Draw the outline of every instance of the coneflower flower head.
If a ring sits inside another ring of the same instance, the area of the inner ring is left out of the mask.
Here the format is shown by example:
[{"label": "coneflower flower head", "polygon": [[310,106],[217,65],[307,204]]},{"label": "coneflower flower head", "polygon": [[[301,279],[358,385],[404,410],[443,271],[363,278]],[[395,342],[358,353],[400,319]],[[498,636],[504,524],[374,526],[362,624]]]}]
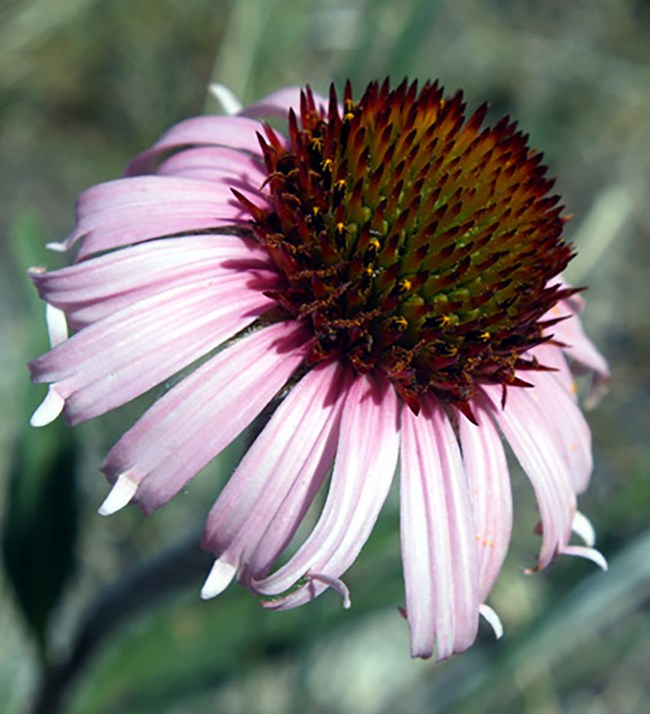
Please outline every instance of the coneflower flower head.
[{"label": "coneflower flower head", "polygon": [[261,142],[272,200],[270,208],[259,208],[234,190],[253,216],[255,236],[267,249],[286,283],[272,295],[294,318],[309,318],[314,329],[307,364],[343,354],[359,375],[379,368],[416,414],[421,394],[431,393],[468,413],[478,383],[522,384],[515,371],[539,367],[533,358],[521,354],[550,338],[542,333],[549,323],[540,319],[560,300],[575,292],[549,283],[567,264],[573,253],[561,236],[563,223],[557,197],[547,195],[554,182],[546,178],[541,154],[528,149],[527,138],[507,118],[481,132],[486,103],[466,121],[462,93],[445,100],[440,85],[427,83],[418,94],[416,82],[391,91],[388,82],[370,84],[359,102],[354,102],[349,82],[341,108],[332,86],[327,113],[318,107],[310,90],[301,93],[300,119],[290,110],[288,144],[267,126]]},{"label": "coneflower flower head", "polygon": [[[445,658],[472,645],[481,613],[500,635],[501,621],[485,602],[506,556],[512,525],[511,491],[502,435],[533,484],[539,506],[542,543],[535,571],[561,553],[584,556],[605,567],[588,520],[576,508],[576,496],[586,488],[592,469],[590,432],[577,402],[571,369],[593,374],[589,399],[594,403],[608,377],[607,365],[582,330],[578,316],[584,301],[560,277],[573,252],[562,236],[564,219],[540,156],[508,118],[484,129],[485,105],[467,119],[461,93],[446,98],[438,84],[389,86],[372,82],[357,102],[348,83],[340,103],[332,87],[328,101],[309,90],[284,89],[245,109],[219,86],[215,91],[233,110],[235,116],[199,117],[181,122],[131,162],[124,178],[88,189],[79,199],[75,232],[55,249],[78,248],[73,266],[52,272],[35,267],[30,274],[46,303],[52,350],[30,363],[33,380],[50,384],[47,397],[31,419],[37,427],[63,414],[73,424],[95,417],[134,398],[201,360],[201,364],[161,396],[112,448],[101,467],[114,485],[99,512],[108,516],[134,499],[147,514],[166,502],[270,405],[275,409],[209,512],[202,544],[217,557],[201,595],[214,597],[236,577],[273,609],[293,609],[333,587],[350,606],[350,592],[340,577],[352,565],[374,525],[399,463],[402,553],[412,656]],[[316,495],[328,481],[328,491],[318,522],[284,565],[274,571],[274,563],[289,545]],[[286,135],[255,119],[268,115],[286,120]],[[586,545],[570,545],[572,529]]]}]

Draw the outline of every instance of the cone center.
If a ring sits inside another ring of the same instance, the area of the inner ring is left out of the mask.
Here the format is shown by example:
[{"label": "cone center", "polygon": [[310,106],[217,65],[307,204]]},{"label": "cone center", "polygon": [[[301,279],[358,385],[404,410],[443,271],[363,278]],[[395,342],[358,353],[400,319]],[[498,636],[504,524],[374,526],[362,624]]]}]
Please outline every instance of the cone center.
[{"label": "cone center", "polygon": [[393,88],[372,82],[360,100],[355,103],[348,83],[341,107],[332,88],[328,108],[316,106],[310,89],[303,91],[300,115],[290,114],[287,141],[267,127],[263,146],[271,208],[253,211],[254,234],[270,253],[287,284],[272,295],[292,317],[310,321],[314,333],[308,358],[312,364],[333,356],[346,360],[361,374],[380,368],[416,412],[421,394],[429,392],[461,408],[474,395],[478,382],[517,384],[516,369],[537,367],[523,353],[543,341],[541,318],[567,291],[548,287],[548,281],[563,270],[573,253],[561,237],[563,221],[540,155],[529,149],[526,136],[505,118],[491,128],[481,128],[487,107],[483,106],[466,120],[461,92],[447,99],[438,84],[426,84],[418,93],[416,83]]}]

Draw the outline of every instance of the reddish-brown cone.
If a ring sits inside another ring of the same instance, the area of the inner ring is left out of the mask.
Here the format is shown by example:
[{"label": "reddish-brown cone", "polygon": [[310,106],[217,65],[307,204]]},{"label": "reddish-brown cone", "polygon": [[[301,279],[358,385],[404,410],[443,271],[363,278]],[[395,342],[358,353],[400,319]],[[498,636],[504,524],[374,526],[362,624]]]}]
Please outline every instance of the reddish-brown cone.
[{"label": "reddish-brown cone", "polygon": [[462,92],[445,99],[440,85],[428,83],[418,92],[416,83],[391,90],[388,82],[370,84],[359,102],[354,102],[348,82],[341,108],[332,87],[328,108],[316,106],[309,87],[303,92],[299,118],[291,112],[286,143],[269,127],[260,139],[268,172],[272,208],[264,212],[239,197],[252,214],[254,233],[269,252],[287,284],[272,295],[293,317],[309,320],[314,330],[308,361],[313,364],[334,355],[348,359],[360,375],[379,367],[414,411],[419,411],[420,394],[431,392],[471,416],[468,403],[480,382],[524,387],[514,370],[542,368],[521,355],[543,341],[541,317],[570,291],[546,285],[572,258],[572,250],[561,237],[563,222],[557,196],[548,194],[554,182],[546,177],[541,155],[528,148],[527,137],[507,118],[481,131],[486,104],[465,120]]}]

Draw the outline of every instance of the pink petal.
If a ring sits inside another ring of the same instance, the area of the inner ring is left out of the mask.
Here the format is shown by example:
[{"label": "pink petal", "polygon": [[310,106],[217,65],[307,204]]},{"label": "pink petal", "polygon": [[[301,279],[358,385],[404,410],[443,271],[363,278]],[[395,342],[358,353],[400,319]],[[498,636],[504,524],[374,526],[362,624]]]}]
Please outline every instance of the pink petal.
[{"label": "pink petal", "polygon": [[218,181],[229,184],[236,188],[248,187],[260,188],[266,179],[267,174],[262,161],[256,157],[223,147],[201,147],[184,150],[171,156],[161,163],[156,172],[159,175],[174,175],[209,181]]},{"label": "pink petal", "polygon": [[245,272],[272,267],[268,253],[252,240],[229,235],[198,235],[149,242],[126,248],[55,271],[47,272],[42,268],[32,268],[29,272],[42,298],[65,311],[76,329],[109,316],[121,309],[167,289],[206,278],[218,280],[236,271]]},{"label": "pink petal", "polygon": [[[554,371],[550,372],[574,401],[577,401],[577,386],[562,349],[553,344],[548,343],[544,343],[527,352],[524,356],[536,358],[540,364],[546,367],[552,368]],[[521,376],[524,380],[529,381],[528,376],[531,372],[527,372]]]},{"label": "pink petal", "polygon": [[264,604],[271,609],[292,609],[317,596],[326,589],[330,578],[338,579],[353,563],[370,533],[388,493],[396,466],[399,438],[397,398],[393,388],[381,375],[366,376],[355,379],[350,389],[343,410],[338,448],[329,492],[323,511],[315,528],[299,550],[286,565],[265,579],[254,581],[251,585],[258,592],[268,595],[276,595],[290,588],[306,575],[309,582],[284,597]]},{"label": "pink petal", "polygon": [[[246,107],[241,111],[240,115],[250,117],[275,117],[286,120],[291,108],[298,116],[300,113],[300,103],[301,87],[287,87],[274,92],[257,102]],[[313,93],[316,107],[322,107],[326,112],[328,105],[328,99],[316,93]]]},{"label": "pink petal", "polygon": [[435,650],[437,661],[466,649],[474,642],[477,633],[479,608],[477,546],[467,481],[456,437],[449,421],[440,405],[432,398],[424,398],[420,415],[415,416],[407,406],[402,408],[401,485],[401,534],[406,596],[406,613],[411,632],[411,656],[430,657]]},{"label": "pink petal", "polygon": [[102,468],[112,482],[127,471],[130,479],[140,484],[136,498],[145,512],[150,512],[170,499],[206,464],[235,438],[262,410],[279,391],[303,360],[309,332],[303,324],[292,320],[274,324],[250,335],[221,352],[197,369],[157,401],[119,441],[108,454]]},{"label": "pink petal", "polygon": [[[30,364],[34,382],[50,382],[66,400],[65,415],[70,424],[75,424],[106,412],[142,394],[201,357],[250,324],[276,304],[259,290],[259,285],[247,287],[237,273],[217,281],[205,280],[170,289],[136,303],[86,328]],[[263,285],[273,285],[268,276]]]},{"label": "pink petal", "polygon": [[537,498],[543,529],[543,540],[536,570],[546,567],[561,548],[569,542],[571,525],[576,508],[575,495],[563,453],[564,446],[548,423],[548,415],[541,413],[537,404],[530,394],[534,389],[514,388],[508,389],[505,409],[501,407],[501,386],[483,387],[489,399],[491,411],[532,484]]},{"label": "pink petal", "polygon": [[[311,369],[291,390],[232,475],[209,514],[202,541],[204,547],[239,570],[248,565],[252,554],[264,543],[268,552],[269,541],[273,541],[270,558],[271,564],[282,551],[295,531],[333,461],[338,431],[341,404],[347,394],[349,374],[336,362]],[[286,500],[295,501],[298,494],[300,502],[290,514],[280,512]],[[261,573],[256,566],[251,571]]]},{"label": "pink petal", "polygon": [[[63,245],[67,250],[83,238],[77,259],[83,258],[93,253],[140,242],[153,238],[200,230],[217,229],[247,222],[251,218],[233,195],[228,184],[178,177],[149,176],[121,179],[97,185],[82,193],[77,204],[77,227]],[[252,202],[262,204],[251,192],[248,197]]]},{"label": "pink petal", "polygon": [[257,133],[264,133],[263,124],[245,117],[209,116],[202,116],[188,119],[179,123],[164,133],[154,146],[135,157],[126,168],[125,175],[130,176],[149,173],[153,170],[157,162],[165,153],[182,147],[197,146],[222,146],[233,149],[249,152],[255,155],[261,154]]},{"label": "pink petal", "polygon": [[319,434],[308,453],[303,467],[296,476],[294,483],[254,551],[250,554],[248,563],[242,574],[242,581],[250,586],[252,580],[265,577],[273,563],[290,543],[334,462],[339,437],[341,408],[347,394],[347,385],[341,387],[341,392],[336,411],[331,416],[330,421]]},{"label": "pink petal", "polygon": [[464,467],[467,478],[475,524],[479,569],[479,597],[481,601],[486,599],[499,573],[508,550],[512,529],[512,498],[509,471],[501,439],[489,415],[479,403],[472,403],[472,410],[480,425],[471,424],[464,416],[459,417],[459,427]]},{"label": "pink petal", "polygon": [[574,491],[578,494],[584,492],[588,486],[593,467],[593,462],[590,429],[580,409],[571,395],[565,391],[552,374],[544,372],[526,372],[525,377],[527,381],[534,385],[534,389],[528,390],[530,399],[538,405],[539,412],[547,423],[546,431],[554,435],[555,443],[565,462]]},{"label": "pink petal", "polygon": [[607,390],[607,386],[610,379],[610,372],[607,362],[584,332],[578,313],[580,306],[573,299],[561,301],[550,311],[549,315],[555,317],[562,315],[570,315],[570,317],[554,326],[549,330],[557,340],[567,345],[564,351],[573,363],[578,373],[591,372],[592,379],[588,395],[585,401],[585,407],[590,408],[596,406]]}]

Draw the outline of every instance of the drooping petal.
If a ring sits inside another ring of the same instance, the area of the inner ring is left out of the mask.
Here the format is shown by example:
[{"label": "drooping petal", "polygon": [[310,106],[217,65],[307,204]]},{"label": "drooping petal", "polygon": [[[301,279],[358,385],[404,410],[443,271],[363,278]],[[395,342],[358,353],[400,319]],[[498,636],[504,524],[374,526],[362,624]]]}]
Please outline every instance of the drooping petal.
[{"label": "drooping petal", "polygon": [[132,160],[125,171],[125,176],[133,176],[148,173],[154,169],[158,160],[168,152],[184,147],[197,146],[222,146],[251,153],[257,155],[261,154],[257,134],[265,132],[263,126],[260,122],[240,116],[235,117],[221,116],[203,116],[191,118],[181,122],[170,129],[149,149],[141,153]]},{"label": "drooping petal", "polygon": [[[240,111],[240,116],[250,117],[254,118],[261,117],[276,117],[282,119],[286,119],[291,109],[298,115],[300,114],[300,103],[301,87],[287,87],[270,94],[259,101],[245,107]],[[328,106],[328,100],[324,97],[316,93],[312,93],[317,108],[322,107],[326,110]]]},{"label": "drooping petal", "polygon": [[585,491],[588,485],[593,468],[593,461],[590,429],[580,409],[574,400],[560,385],[550,372],[526,373],[526,379],[535,387],[529,391],[529,398],[537,403],[540,415],[545,419],[548,432],[554,434],[555,443],[565,462],[575,492],[579,494]]},{"label": "drooping petal", "polygon": [[301,470],[259,543],[251,555],[247,566],[242,575],[243,581],[249,586],[254,579],[260,579],[266,576],[277,557],[291,541],[328,473],[334,461],[339,438],[342,407],[346,400],[352,376],[348,371],[343,377],[336,408],[331,412],[328,422],[315,440]]},{"label": "drooping petal", "polygon": [[[155,238],[246,223],[249,217],[232,193],[228,184],[171,176],[147,176],[122,179],[97,185],[82,193],[77,203],[77,227],[62,245],[67,250],[83,237],[77,258],[79,260],[95,253]],[[250,193],[247,197],[254,203],[261,203],[261,199]]]},{"label": "drooping petal", "polygon": [[560,301],[552,310],[553,316],[570,315],[568,319],[564,320],[553,326],[552,331],[556,339],[566,345],[563,349],[579,372],[587,372],[591,374],[591,383],[589,392],[585,400],[585,407],[590,408],[596,406],[606,391],[611,376],[607,362],[583,330],[578,311],[581,305],[573,299]]},{"label": "drooping petal", "polygon": [[239,271],[242,275],[242,283],[253,277],[256,270],[267,270],[273,268],[268,254],[252,240],[232,235],[197,235],[148,242],[99,256],[56,271],[47,272],[42,268],[33,268],[28,272],[43,299],[65,311],[72,325],[77,329],[106,317],[141,300],[174,287],[206,278],[215,281]]},{"label": "drooping petal", "polygon": [[[238,275],[233,273],[217,281],[205,280],[170,289],[137,302],[82,330],[30,364],[33,380],[38,383],[52,383],[58,393],[66,399],[65,414],[69,423],[75,424],[104,413],[142,394],[209,352],[253,322],[275,304],[259,290],[260,282],[250,287]],[[273,285],[275,274],[267,274],[261,285]]]},{"label": "drooping petal", "polygon": [[[271,540],[271,563],[279,555],[299,524],[300,520],[333,461],[341,405],[347,393],[347,371],[335,362],[318,367],[307,373],[285,398],[232,475],[209,514],[202,540],[203,547],[217,555],[219,560],[231,564],[237,572],[248,566],[252,555],[263,542],[268,550]],[[285,513],[277,518],[286,499],[296,499],[299,493],[303,496],[301,506],[290,517]],[[212,587],[206,586],[203,591],[203,597],[216,595]],[[253,566],[252,571],[265,575],[265,571]],[[278,527],[271,526],[278,520]]]},{"label": "drooping petal", "polygon": [[407,406],[402,409],[401,479],[401,535],[406,595],[406,612],[411,634],[411,656],[428,658],[435,651],[436,660],[441,660],[466,649],[474,642],[477,632],[479,611],[478,566],[474,524],[467,481],[456,437],[447,416],[433,397],[422,399],[422,411],[416,417]]},{"label": "drooping petal", "polygon": [[259,593],[274,596],[280,594],[306,577],[308,581],[286,596],[264,603],[268,607],[274,609],[288,609],[296,607],[314,598],[329,587],[330,579],[338,580],[354,561],[368,537],[388,493],[397,462],[399,436],[397,398],[394,390],[381,375],[358,377],[350,388],[343,410],[338,448],[328,496],[322,513],[312,533],[288,563],[266,578],[252,582],[251,586]]},{"label": "drooping petal", "polygon": [[226,182],[237,189],[247,188],[251,190],[255,188],[260,189],[267,177],[261,160],[254,156],[223,147],[201,147],[184,150],[172,155],[163,161],[156,171],[157,175],[172,175],[195,179]]},{"label": "drooping petal", "polygon": [[213,357],[159,399],[119,441],[108,454],[101,468],[113,483],[121,474],[128,473],[131,480],[139,484],[136,500],[147,513],[160,506],[173,496],[206,464],[248,426],[284,385],[303,360],[309,333],[303,324],[291,320],[271,325],[246,337]]},{"label": "drooping petal", "polygon": [[546,567],[561,549],[568,544],[571,532],[571,526],[576,508],[576,500],[570,475],[564,457],[564,445],[551,428],[545,415],[541,413],[535,400],[531,396],[531,389],[513,388],[508,390],[505,408],[501,405],[502,388],[489,386],[482,389],[489,399],[490,410],[531,482],[536,495],[542,523],[543,539],[536,570]]},{"label": "drooping petal", "polygon": [[481,601],[486,599],[499,573],[508,550],[512,529],[512,497],[509,471],[500,435],[497,431],[490,416],[479,403],[472,403],[472,411],[479,425],[472,424],[463,416],[459,417],[459,429],[464,467],[467,478],[475,524],[479,571],[479,597]]}]

